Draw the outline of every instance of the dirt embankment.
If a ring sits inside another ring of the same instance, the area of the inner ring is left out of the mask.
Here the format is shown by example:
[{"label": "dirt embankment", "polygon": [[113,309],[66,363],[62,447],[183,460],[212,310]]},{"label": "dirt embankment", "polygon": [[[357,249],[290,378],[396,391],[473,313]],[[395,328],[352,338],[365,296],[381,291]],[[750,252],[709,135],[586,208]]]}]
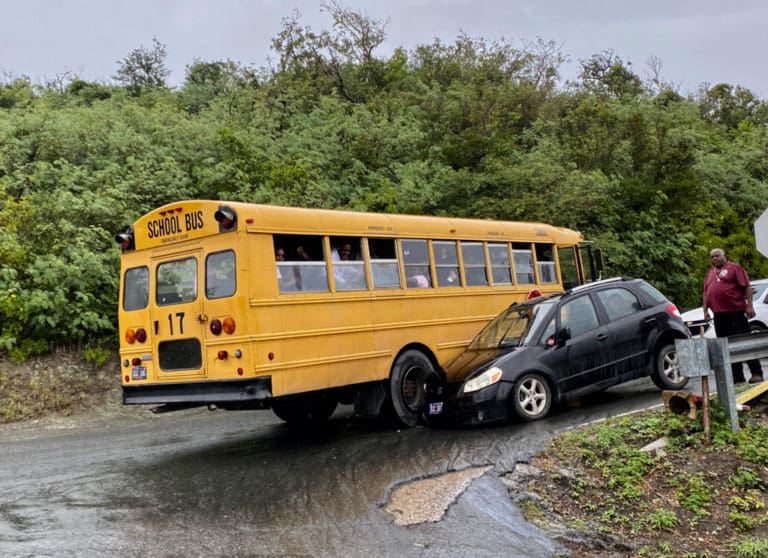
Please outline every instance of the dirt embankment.
[{"label": "dirt embankment", "polygon": [[105,362],[99,365],[85,360],[82,351],[61,349],[47,355],[34,357],[23,363],[15,363],[5,355],[0,355],[0,426],[3,430],[62,425],[66,423],[81,424],[129,414],[146,413],[146,408],[140,409],[122,406],[120,386],[119,364],[117,354],[113,355]]}]

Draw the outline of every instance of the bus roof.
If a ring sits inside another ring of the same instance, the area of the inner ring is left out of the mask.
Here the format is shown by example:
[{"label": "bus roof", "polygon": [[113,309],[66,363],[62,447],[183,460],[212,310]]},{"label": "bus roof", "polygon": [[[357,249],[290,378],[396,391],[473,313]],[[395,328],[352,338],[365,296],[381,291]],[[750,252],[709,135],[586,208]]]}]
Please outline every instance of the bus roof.
[{"label": "bus roof", "polygon": [[222,215],[228,215],[227,209],[236,217],[231,228],[253,232],[288,234],[315,234],[353,236],[452,239],[467,239],[491,241],[551,242],[557,245],[575,245],[583,240],[580,232],[536,222],[520,222],[459,218],[301,208],[209,200],[186,200],[165,205],[150,212],[136,221],[133,228],[136,249],[141,249],[178,243],[222,232]]}]

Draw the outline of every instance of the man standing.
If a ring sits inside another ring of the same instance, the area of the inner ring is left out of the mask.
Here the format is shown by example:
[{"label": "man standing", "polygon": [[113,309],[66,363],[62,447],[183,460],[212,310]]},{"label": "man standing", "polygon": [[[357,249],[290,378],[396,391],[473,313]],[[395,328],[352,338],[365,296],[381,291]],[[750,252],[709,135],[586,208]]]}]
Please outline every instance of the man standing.
[{"label": "man standing", "polygon": [[[735,262],[727,261],[723,249],[715,248],[710,253],[711,268],[704,279],[703,300],[704,319],[709,319],[708,310],[712,310],[714,317],[714,326],[717,337],[725,337],[749,332],[748,318],[755,317],[755,312],[752,305],[752,290],[748,276],[745,270]],[[746,361],[752,374],[748,383],[758,383],[763,381],[762,367],[758,359]],[[745,381],[742,362],[733,362],[732,367],[733,378],[736,383]]]}]

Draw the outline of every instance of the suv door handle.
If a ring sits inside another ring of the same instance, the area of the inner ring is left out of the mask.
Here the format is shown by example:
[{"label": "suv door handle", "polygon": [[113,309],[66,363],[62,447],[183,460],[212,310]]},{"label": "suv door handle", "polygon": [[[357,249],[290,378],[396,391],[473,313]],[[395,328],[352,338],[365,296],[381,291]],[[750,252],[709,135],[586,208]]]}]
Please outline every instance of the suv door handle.
[{"label": "suv door handle", "polygon": [[606,334],[602,334],[602,333],[597,336],[597,341],[602,341],[600,342],[607,340],[608,336]]}]

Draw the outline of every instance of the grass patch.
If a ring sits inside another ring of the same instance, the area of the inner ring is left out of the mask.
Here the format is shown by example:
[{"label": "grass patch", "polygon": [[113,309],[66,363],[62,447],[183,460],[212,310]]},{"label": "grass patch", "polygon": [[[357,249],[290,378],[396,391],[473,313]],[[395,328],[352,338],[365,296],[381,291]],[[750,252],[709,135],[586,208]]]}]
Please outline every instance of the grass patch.
[{"label": "grass patch", "polygon": [[[605,545],[607,540],[612,542],[614,552],[632,551],[626,555],[647,556],[765,556],[768,533],[768,491],[768,405],[754,401],[752,411],[740,414],[740,431],[734,434],[723,408],[712,402],[710,442],[705,438],[701,420],[668,413],[663,409],[613,419],[561,434],[531,464],[544,472],[531,481],[529,489],[540,496],[547,521],[542,523],[587,526],[584,531],[595,534],[596,541],[571,543],[582,552],[591,544]],[[666,441],[661,450],[645,451],[645,447],[660,440]]]}]

